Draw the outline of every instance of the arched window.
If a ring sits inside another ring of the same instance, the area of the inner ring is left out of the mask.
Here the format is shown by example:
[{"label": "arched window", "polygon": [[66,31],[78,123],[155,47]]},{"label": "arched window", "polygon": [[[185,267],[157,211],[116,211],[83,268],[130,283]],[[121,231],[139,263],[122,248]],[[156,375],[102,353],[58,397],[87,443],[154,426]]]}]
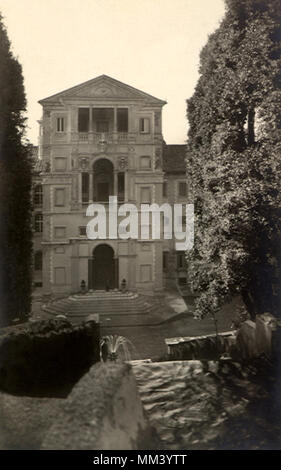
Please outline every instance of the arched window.
[{"label": "arched window", "polygon": [[37,271],[42,271],[42,251],[36,251],[34,257],[34,270]]},{"label": "arched window", "polygon": [[39,213],[35,215],[35,232],[39,232],[39,233],[43,232],[43,217],[41,213]]},{"label": "arched window", "polygon": [[43,202],[43,193],[42,186],[43,185],[39,184],[35,186],[34,191],[34,204],[38,206],[39,205],[41,206]]}]

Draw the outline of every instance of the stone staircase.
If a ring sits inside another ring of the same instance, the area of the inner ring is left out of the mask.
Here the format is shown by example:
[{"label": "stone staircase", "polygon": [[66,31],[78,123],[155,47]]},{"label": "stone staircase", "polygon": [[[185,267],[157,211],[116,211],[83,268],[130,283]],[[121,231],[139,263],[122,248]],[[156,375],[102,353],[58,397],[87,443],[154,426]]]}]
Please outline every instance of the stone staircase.
[{"label": "stone staircase", "polygon": [[43,306],[44,311],[52,315],[64,315],[70,320],[74,322],[82,321],[92,314],[98,314],[101,323],[110,322],[110,326],[118,325],[122,323],[135,325],[139,318],[150,312],[151,306],[143,297],[135,293],[129,292],[123,293],[119,291],[95,291],[84,294],[75,294],[63,299],[55,300]]}]

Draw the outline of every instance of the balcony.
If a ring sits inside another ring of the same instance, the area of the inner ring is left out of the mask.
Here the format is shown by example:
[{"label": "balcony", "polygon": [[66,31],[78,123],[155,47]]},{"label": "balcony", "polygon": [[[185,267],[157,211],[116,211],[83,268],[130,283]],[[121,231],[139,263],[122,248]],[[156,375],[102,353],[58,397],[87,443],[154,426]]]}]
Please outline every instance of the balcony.
[{"label": "balcony", "polygon": [[96,143],[100,144],[107,143],[113,143],[114,141],[114,135],[113,133],[105,132],[94,132],[92,133],[93,137],[93,142]]},{"label": "balcony", "polygon": [[128,135],[130,135],[126,132],[118,132],[117,135],[118,142],[127,142],[128,140]]},{"label": "balcony", "polygon": [[127,132],[76,132],[72,134],[72,141],[77,142],[92,144],[113,144],[133,142],[135,139],[135,135]]},{"label": "balcony", "polygon": [[84,132],[79,132],[78,135],[78,140],[84,142],[88,142],[89,140],[89,133],[87,132],[88,133]]}]

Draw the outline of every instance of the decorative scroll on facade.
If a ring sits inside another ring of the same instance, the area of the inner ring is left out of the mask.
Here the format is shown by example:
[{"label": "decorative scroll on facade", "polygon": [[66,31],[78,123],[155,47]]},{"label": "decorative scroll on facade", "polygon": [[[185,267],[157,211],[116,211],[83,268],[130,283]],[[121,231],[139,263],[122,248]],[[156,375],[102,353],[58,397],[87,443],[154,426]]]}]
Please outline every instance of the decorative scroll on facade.
[{"label": "decorative scroll on facade", "polygon": [[128,166],[128,157],[126,156],[120,156],[122,157],[118,157],[118,169],[124,171]]},{"label": "decorative scroll on facade", "polygon": [[89,158],[87,157],[83,157],[79,158],[79,167],[83,170],[85,170],[89,168]]}]

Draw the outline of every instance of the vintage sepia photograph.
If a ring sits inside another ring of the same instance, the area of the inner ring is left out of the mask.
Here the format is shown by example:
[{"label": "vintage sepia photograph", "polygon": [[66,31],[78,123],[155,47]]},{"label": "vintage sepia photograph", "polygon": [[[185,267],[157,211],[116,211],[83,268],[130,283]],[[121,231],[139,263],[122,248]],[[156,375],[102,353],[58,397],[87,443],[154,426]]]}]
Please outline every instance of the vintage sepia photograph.
[{"label": "vintage sepia photograph", "polygon": [[0,451],[84,451],[90,465],[186,465],[193,451],[281,450],[281,0],[0,0]]}]

